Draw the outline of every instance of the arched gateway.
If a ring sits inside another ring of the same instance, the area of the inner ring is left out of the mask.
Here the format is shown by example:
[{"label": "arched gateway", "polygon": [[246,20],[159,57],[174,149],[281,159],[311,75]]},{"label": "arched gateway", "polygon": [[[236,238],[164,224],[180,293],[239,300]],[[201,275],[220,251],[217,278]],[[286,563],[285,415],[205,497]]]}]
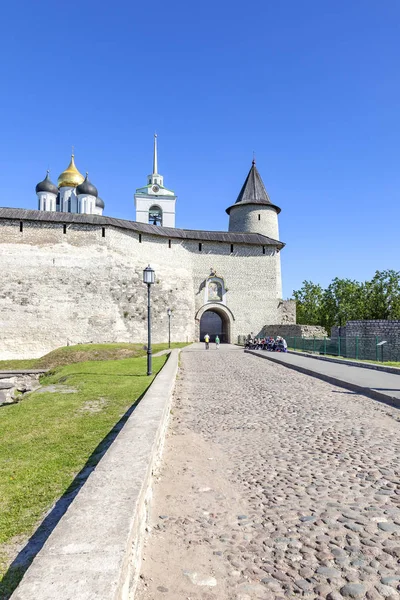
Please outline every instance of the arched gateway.
[{"label": "arched gateway", "polygon": [[196,323],[199,341],[203,341],[206,333],[210,334],[211,341],[215,340],[216,334],[220,339],[221,343],[231,343],[231,322],[235,319],[229,309],[223,305],[217,304],[213,305],[207,304],[200,309],[196,315]]}]

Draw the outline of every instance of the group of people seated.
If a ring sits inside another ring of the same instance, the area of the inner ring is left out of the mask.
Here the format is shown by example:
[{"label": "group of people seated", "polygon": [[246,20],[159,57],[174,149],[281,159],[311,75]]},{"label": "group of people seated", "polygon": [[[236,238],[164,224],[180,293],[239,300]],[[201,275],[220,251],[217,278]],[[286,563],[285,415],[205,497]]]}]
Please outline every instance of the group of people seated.
[{"label": "group of people seated", "polygon": [[273,337],[255,338],[254,339],[250,337],[245,344],[245,348],[254,349],[258,349],[271,351],[282,352],[287,352],[287,343],[285,339],[281,336],[277,336],[275,340]]}]

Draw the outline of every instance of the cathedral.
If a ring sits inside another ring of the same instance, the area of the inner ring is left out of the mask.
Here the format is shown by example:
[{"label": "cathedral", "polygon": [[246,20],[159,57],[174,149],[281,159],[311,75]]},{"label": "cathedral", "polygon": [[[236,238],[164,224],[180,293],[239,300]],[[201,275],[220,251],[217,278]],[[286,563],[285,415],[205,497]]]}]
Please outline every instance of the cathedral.
[{"label": "cathedral", "polygon": [[36,187],[36,192],[38,200],[38,210],[54,212],[63,212],[83,214],[92,214],[103,215],[104,202],[98,195],[97,188],[88,180],[88,172],[84,178],[75,165],[74,158],[74,154],[72,154],[70,163],[66,170],[61,173],[58,179],[58,187],[50,179],[49,170],[44,180],[38,183]]},{"label": "cathedral", "polygon": [[147,338],[147,294],[142,271],[150,264],[155,272],[155,281],[152,287],[152,334],[154,343],[167,341],[169,314],[171,314],[171,341],[189,342],[218,334],[222,342],[237,343],[249,334],[259,335],[265,326],[295,323],[294,302],[282,300],[280,253],[285,244],[280,241],[278,222],[280,208],[271,201],[254,160],[236,199],[232,198],[227,207],[228,227],[223,231],[181,229],[176,227],[177,195],[164,185],[164,177],[159,173],[157,139],[155,135],[152,173],[147,176],[146,184],[135,191],[136,220],[126,220],[103,215],[104,205],[94,184],[77,169],[74,154],[67,169],[60,174],[56,186],[48,175],[36,186],[37,210],[22,208],[0,208],[0,359],[38,357],[60,346],[79,343],[136,342],[145,343]]}]

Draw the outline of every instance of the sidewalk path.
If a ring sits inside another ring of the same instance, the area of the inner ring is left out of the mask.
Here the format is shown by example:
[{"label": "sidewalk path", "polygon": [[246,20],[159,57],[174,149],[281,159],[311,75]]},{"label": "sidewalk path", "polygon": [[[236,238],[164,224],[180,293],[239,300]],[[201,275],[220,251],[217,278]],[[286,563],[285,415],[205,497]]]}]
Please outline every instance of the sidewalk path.
[{"label": "sidewalk path", "polygon": [[305,373],[319,377],[337,385],[343,385],[358,392],[365,393],[370,396],[396,406],[400,407],[400,374],[387,373],[387,372],[363,368],[350,364],[344,364],[325,361],[301,355],[300,353],[282,353],[270,352],[262,350],[251,350],[245,352],[255,354],[272,361],[277,362]]},{"label": "sidewalk path", "polygon": [[155,484],[150,520],[150,528],[144,548],[144,559],[136,600],[280,600],[297,597],[330,599],[357,598],[398,600],[400,545],[400,412],[394,408],[277,364],[228,347],[206,351],[199,344],[181,352],[181,367],[161,470]]}]

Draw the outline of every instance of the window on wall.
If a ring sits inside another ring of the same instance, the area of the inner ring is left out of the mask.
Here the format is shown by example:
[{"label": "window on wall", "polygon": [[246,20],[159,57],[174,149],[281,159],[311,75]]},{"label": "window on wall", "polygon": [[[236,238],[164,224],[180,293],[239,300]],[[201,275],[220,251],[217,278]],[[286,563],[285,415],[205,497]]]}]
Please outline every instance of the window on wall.
[{"label": "window on wall", "polygon": [[67,232],[67,227],[65,223],[63,226],[63,234],[66,234]]},{"label": "window on wall", "polygon": [[142,235],[143,234],[139,233],[139,238],[138,239],[139,243],[142,243]]},{"label": "window on wall", "polygon": [[171,238],[170,240],[169,238],[168,243],[169,248],[171,248]]},{"label": "window on wall", "polygon": [[46,199],[44,199],[43,204],[43,210],[46,211]]},{"label": "window on wall", "polygon": [[198,248],[200,253],[202,250],[202,243],[199,243]]},{"label": "window on wall", "polygon": [[105,235],[105,227],[102,227],[102,236],[104,239]]},{"label": "window on wall", "polygon": [[234,248],[233,244],[231,244],[230,249],[230,253],[233,253],[234,252]]},{"label": "window on wall", "polygon": [[149,224],[157,225],[158,226],[162,226],[162,209],[158,206],[154,205],[150,207],[149,212]]},{"label": "window on wall", "polygon": [[23,232],[23,223],[21,220],[20,225],[20,232]]},{"label": "window on wall", "polygon": [[266,252],[265,246],[263,246],[262,249],[263,254],[267,253]]},{"label": "window on wall", "polygon": [[258,215],[258,219],[260,222],[261,218],[261,216],[259,213]]},{"label": "window on wall", "polygon": [[70,212],[71,212],[71,198],[68,199],[67,207],[67,211]]}]

